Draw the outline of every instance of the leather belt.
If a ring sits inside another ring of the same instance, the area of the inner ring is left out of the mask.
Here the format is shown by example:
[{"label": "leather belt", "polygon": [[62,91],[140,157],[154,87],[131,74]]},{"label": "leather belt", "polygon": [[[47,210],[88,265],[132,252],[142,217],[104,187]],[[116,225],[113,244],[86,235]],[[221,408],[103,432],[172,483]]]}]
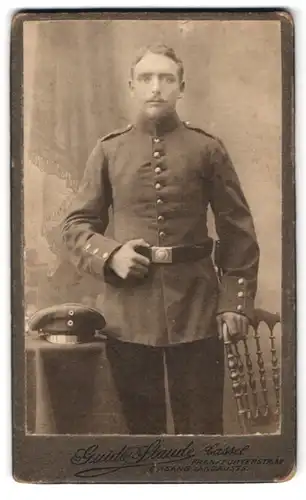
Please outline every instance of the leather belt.
[{"label": "leather belt", "polygon": [[213,242],[210,238],[206,244],[198,245],[170,246],[160,247],[162,246],[153,246],[148,248],[144,247],[138,247],[134,250],[149,258],[152,263],[157,264],[172,264],[198,260],[206,257],[210,256],[212,251],[213,246]]}]

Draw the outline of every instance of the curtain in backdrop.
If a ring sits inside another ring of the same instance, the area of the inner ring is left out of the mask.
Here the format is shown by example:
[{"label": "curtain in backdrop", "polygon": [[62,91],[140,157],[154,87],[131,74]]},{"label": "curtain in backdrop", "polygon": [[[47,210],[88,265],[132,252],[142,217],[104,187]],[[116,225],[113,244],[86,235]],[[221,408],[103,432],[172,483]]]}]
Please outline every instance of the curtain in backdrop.
[{"label": "curtain in backdrop", "polygon": [[27,153],[28,161],[43,173],[42,192],[42,226],[37,229],[46,240],[50,250],[57,257],[47,262],[48,270],[44,267],[43,274],[40,278],[40,291],[37,306],[42,307],[59,302],[92,299],[101,291],[101,283],[90,277],[82,278],[68,261],[60,239],[59,225],[68,208],[82,177],[89,153],[99,137],[113,128],[112,99],[112,83],[111,64],[106,71],[102,71],[97,61],[106,65],[111,53],[112,30],[108,22],[96,24],[85,22],[66,22],[41,22],[37,26],[32,95],[32,106],[30,120],[29,144]]}]

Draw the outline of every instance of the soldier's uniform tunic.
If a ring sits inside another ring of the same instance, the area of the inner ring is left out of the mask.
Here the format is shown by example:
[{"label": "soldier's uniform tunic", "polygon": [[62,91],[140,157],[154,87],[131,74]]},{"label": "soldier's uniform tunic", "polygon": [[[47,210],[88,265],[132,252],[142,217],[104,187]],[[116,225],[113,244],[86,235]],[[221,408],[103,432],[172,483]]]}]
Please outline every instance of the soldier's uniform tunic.
[{"label": "soldier's uniform tunic", "polygon": [[[109,333],[115,340],[109,344],[110,360],[114,356],[114,369],[123,398],[130,391],[130,398],[143,396],[144,419],[149,410],[145,404],[154,403],[153,386],[157,387],[156,398],[161,395],[162,364],[159,347],[163,347],[167,358],[170,389],[175,420],[177,432],[219,432],[222,424],[216,413],[220,412],[222,398],[223,354],[221,343],[217,341],[216,314],[227,311],[239,312],[251,318],[257,285],[259,251],[251,214],[230,158],[220,140],[181,121],[175,112],[153,126],[149,120],[143,119],[121,131],[115,132],[99,140],[88,161],[84,177],[73,207],[63,223],[63,238],[73,261],[78,268],[105,281],[103,311]],[[203,247],[203,256],[197,259],[161,264],[151,264],[148,277],[141,279],[122,280],[109,269],[107,263],[110,255],[126,241],[141,238],[154,247]],[[211,204],[220,241],[220,262],[223,272],[222,283],[218,282],[211,256],[211,243],[207,230],[207,210]],[[163,409],[160,416],[154,415],[150,429],[159,431],[164,417]],[[113,212],[113,236],[107,238],[104,234],[109,222],[109,206]],[[189,404],[204,406],[197,416],[191,418]],[[127,401],[127,414],[132,413],[130,427],[133,428],[133,410]],[[157,359],[151,367],[148,355]],[[143,410],[136,403],[138,414]],[[212,417],[207,414],[213,405]],[[134,384],[143,385],[138,391]],[[209,392],[203,393],[205,383]],[[148,392],[150,401],[144,402]],[[191,392],[188,397],[180,393]],[[153,421],[159,422],[155,429]],[[205,426],[204,421],[211,422]]]}]

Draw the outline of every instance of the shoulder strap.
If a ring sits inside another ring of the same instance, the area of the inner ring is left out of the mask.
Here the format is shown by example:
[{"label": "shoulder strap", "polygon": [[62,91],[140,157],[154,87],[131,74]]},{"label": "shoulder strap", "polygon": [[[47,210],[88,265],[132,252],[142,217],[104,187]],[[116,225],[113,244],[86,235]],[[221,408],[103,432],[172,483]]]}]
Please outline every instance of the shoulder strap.
[{"label": "shoulder strap", "polygon": [[101,140],[102,142],[106,140],[110,139],[123,134],[127,132],[133,128],[132,124],[130,124],[125,127],[121,129],[118,129],[109,133],[101,138]]},{"label": "shoulder strap", "polygon": [[216,139],[218,139],[215,136],[207,132],[199,127],[195,126],[194,126],[188,121],[183,121],[183,124],[188,128],[195,131],[203,134],[211,138]]}]

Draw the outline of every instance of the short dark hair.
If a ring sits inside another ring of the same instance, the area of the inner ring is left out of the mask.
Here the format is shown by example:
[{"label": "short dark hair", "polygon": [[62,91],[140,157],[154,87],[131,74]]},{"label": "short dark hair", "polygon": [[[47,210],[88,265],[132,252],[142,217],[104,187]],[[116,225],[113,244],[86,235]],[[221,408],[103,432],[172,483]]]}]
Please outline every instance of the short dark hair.
[{"label": "short dark hair", "polygon": [[148,53],[158,54],[163,55],[171,59],[177,64],[178,68],[178,76],[181,81],[183,81],[184,75],[184,69],[182,60],[178,57],[173,48],[161,43],[154,43],[156,44],[151,44],[143,47],[139,49],[132,63],[131,68],[131,77],[133,77],[135,67],[142,58]]}]

